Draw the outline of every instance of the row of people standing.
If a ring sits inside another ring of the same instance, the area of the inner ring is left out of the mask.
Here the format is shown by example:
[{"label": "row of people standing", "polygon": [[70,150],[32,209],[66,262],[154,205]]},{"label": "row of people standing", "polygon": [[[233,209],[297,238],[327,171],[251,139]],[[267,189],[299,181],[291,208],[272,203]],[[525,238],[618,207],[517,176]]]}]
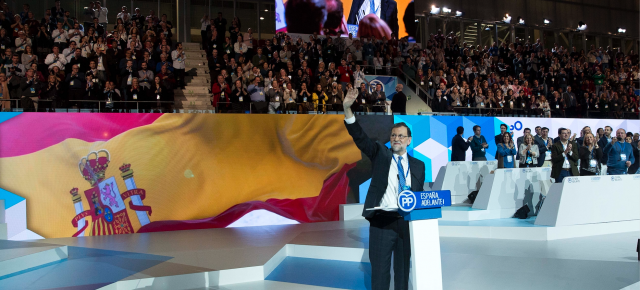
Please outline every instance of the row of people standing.
[{"label": "row of people standing", "polygon": [[[525,129],[524,135],[515,142],[512,138],[512,133],[508,132],[506,125],[501,124],[501,133],[495,137],[495,143],[497,147],[495,156],[498,161],[498,168],[515,168],[518,161],[520,168],[531,167],[552,167],[551,177],[557,182],[562,182],[563,178],[569,176],[610,175],[635,174],[638,170],[636,159],[640,152],[638,140],[631,142],[624,129],[618,129],[614,137],[607,135],[602,137],[597,142],[589,127],[583,128],[581,137],[577,139],[575,133],[570,139],[570,129],[560,128],[556,140],[548,137],[548,127],[536,127],[536,136],[532,136],[530,128]],[[480,161],[487,160],[485,154],[489,147],[485,137],[481,135],[481,127],[476,125],[473,129],[475,134],[467,139],[463,138],[464,128],[458,127],[457,134],[452,141],[452,150],[451,161],[464,161],[467,149],[472,148],[472,161]],[[611,127],[607,126],[607,131],[611,134]],[[602,165],[606,165],[606,173],[605,173]]]}]

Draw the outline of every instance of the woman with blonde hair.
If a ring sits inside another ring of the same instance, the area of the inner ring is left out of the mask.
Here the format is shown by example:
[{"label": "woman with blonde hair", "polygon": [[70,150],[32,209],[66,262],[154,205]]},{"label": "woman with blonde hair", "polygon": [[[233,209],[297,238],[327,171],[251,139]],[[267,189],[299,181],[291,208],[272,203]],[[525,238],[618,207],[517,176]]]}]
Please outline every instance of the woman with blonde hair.
[{"label": "woman with blonde hair", "polygon": [[534,143],[534,137],[530,133],[526,133],[523,138],[523,142],[520,146],[519,150],[520,160],[520,168],[529,167],[537,167],[537,163],[539,152],[538,146]]},{"label": "woman with blonde hair", "polygon": [[600,175],[601,165],[601,159],[603,154],[602,149],[598,146],[592,133],[588,132],[583,137],[583,146],[579,147],[580,169],[580,176]]}]

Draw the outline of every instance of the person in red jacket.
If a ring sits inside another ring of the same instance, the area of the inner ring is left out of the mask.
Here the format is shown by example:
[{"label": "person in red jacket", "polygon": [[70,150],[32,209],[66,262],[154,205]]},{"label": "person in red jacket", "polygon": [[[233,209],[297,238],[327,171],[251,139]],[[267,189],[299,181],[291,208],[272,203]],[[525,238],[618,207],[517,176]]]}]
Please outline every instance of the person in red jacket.
[{"label": "person in red jacket", "polygon": [[347,62],[343,59],[341,62],[341,66],[338,68],[340,76],[339,81],[342,85],[343,89],[347,87],[347,83],[352,83],[352,79],[353,75],[352,70],[347,66]]},{"label": "person in red jacket", "polygon": [[216,106],[218,102],[230,102],[229,95],[230,97],[231,92],[230,85],[226,83],[223,76],[222,75],[218,75],[217,80],[217,82],[213,84],[212,89],[213,96],[212,99],[212,105],[214,108],[218,108]]}]

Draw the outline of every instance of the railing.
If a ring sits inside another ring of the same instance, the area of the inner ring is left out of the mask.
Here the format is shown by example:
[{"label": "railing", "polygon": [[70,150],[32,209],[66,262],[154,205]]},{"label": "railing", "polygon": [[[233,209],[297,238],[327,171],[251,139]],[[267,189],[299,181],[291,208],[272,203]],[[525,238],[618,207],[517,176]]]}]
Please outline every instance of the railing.
[{"label": "railing", "polygon": [[431,101],[433,98],[433,96],[429,95],[427,91],[426,91],[414,80],[409,77],[400,67],[396,67],[396,75],[403,80],[406,85],[414,91],[415,91],[416,95],[420,98],[430,107],[432,107],[431,105]]},{"label": "railing", "polygon": [[[155,107],[141,109],[143,110],[154,110],[160,108],[166,111],[166,107],[161,107],[164,105],[176,103],[173,101],[112,101],[108,102],[105,100],[63,100],[67,103],[73,103],[88,104],[88,106],[80,106],[76,108],[62,107],[57,107],[54,102],[59,100],[51,100],[39,99],[34,101],[34,110],[40,112],[47,112],[41,109],[48,109],[55,112],[104,112],[116,110],[116,111],[139,112],[140,110],[140,103],[145,104],[156,104]],[[24,111],[20,104],[23,100],[23,98],[19,99],[0,99],[0,104],[7,101],[12,103],[15,102],[15,106],[11,106],[10,111]],[[128,108],[127,104],[131,104],[132,103],[136,104],[135,108]],[[121,106],[117,106],[117,104],[124,104],[124,108]],[[7,111],[4,107],[1,111]],[[113,104],[113,106],[108,106],[109,104]]]}]

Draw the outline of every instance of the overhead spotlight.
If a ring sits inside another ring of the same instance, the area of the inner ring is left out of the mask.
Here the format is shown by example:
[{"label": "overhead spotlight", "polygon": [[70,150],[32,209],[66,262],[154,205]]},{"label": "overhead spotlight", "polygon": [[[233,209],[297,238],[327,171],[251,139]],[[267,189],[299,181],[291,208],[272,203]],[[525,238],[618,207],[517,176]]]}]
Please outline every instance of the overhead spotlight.
[{"label": "overhead spotlight", "polygon": [[486,31],[490,31],[491,29],[491,27],[487,26],[485,28]]},{"label": "overhead spotlight", "polygon": [[618,27],[618,33],[626,33],[626,29],[624,28],[622,28]]},{"label": "overhead spotlight", "polygon": [[431,8],[430,14],[439,14],[441,9],[440,8],[435,6],[436,5],[432,5]]},{"label": "overhead spotlight", "polygon": [[444,13],[451,13],[452,10],[450,8],[444,7],[442,9],[443,14]]},{"label": "overhead spotlight", "polygon": [[455,14],[456,17],[461,17],[463,14],[463,12],[461,11],[456,11]]},{"label": "overhead spotlight", "polygon": [[511,17],[509,14],[505,14],[505,17],[503,18],[503,22],[508,24],[510,23],[512,18]]},{"label": "overhead spotlight", "polygon": [[419,19],[415,19],[416,24],[418,21],[419,23]]},{"label": "overhead spotlight", "polygon": [[267,12],[270,10],[266,9],[263,11]]},{"label": "overhead spotlight", "polygon": [[547,19],[544,19],[543,21],[545,25],[547,25],[551,23],[551,20]]},{"label": "overhead spotlight", "polygon": [[518,24],[523,25],[525,25],[525,20],[522,18],[518,16],[517,18],[518,20]]},{"label": "overhead spotlight", "polygon": [[582,21],[581,20],[578,24],[578,26],[577,30],[582,31],[586,30],[587,28],[587,24]]},{"label": "overhead spotlight", "polygon": [[264,17],[260,17],[260,20],[264,20]]}]

